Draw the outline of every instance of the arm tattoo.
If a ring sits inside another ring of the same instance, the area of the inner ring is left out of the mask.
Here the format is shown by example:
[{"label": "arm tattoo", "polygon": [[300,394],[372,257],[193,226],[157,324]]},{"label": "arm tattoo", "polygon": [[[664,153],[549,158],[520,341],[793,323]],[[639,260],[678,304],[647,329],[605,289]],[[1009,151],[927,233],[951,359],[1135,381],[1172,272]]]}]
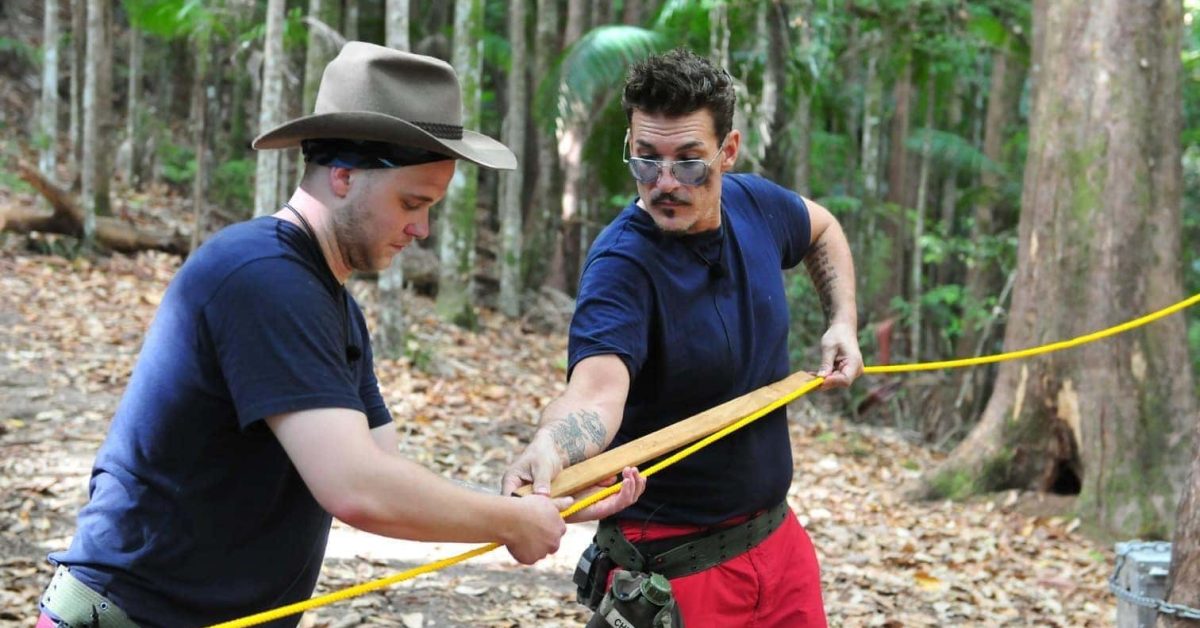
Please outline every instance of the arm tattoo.
[{"label": "arm tattoo", "polygon": [[823,312],[827,322],[832,319],[833,295],[833,284],[838,280],[838,275],[825,243],[819,241],[804,259],[805,264],[816,288],[819,296]]},{"label": "arm tattoo", "polygon": [[554,442],[559,449],[566,454],[569,466],[575,464],[587,458],[586,450],[589,445],[595,445],[597,449],[602,449],[605,443],[606,429],[598,414],[593,411],[582,410],[569,413],[550,427],[550,431]]}]

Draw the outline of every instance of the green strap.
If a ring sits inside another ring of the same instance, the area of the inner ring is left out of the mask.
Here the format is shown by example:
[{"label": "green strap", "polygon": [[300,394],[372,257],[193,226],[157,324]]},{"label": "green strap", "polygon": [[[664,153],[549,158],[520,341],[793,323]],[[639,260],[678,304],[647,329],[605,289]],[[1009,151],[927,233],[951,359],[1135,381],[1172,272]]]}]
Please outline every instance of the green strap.
[{"label": "green strap", "polygon": [[699,572],[738,556],[757,546],[782,524],[791,513],[785,499],[775,506],[743,523],[725,528],[716,529],[705,535],[652,556],[646,556],[624,536],[615,520],[604,520],[599,525],[595,542],[600,547],[608,551],[609,556],[615,563],[628,570],[658,573],[670,579],[677,578]]},{"label": "green strap", "polygon": [[60,620],[72,627],[121,628],[139,628],[136,624],[118,607],[108,599],[86,586],[71,574],[66,566],[59,565],[41,600],[41,604]]}]

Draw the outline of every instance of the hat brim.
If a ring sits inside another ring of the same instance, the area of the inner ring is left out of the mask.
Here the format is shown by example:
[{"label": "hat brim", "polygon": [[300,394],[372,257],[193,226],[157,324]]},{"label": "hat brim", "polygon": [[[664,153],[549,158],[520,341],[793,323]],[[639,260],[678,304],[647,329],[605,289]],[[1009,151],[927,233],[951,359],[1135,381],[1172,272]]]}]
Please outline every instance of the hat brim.
[{"label": "hat brim", "polygon": [[516,157],[508,147],[493,138],[465,129],[461,140],[439,138],[405,120],[374,112],[337,112],[310,115],[287,122],[258,136],[251,145],[256,149],[278,149],[298,147],[303,139],[345,139],[386,142],[425,149],[470,161],[484,167],[503,170],[514,170],[517,164]]}]

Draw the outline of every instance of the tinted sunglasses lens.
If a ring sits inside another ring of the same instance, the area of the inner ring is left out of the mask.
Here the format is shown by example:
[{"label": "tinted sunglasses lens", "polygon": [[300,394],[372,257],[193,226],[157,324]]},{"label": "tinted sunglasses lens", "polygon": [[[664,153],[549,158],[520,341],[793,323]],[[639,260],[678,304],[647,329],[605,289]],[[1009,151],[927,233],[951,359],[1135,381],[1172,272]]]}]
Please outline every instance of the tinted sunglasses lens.
[{"label": "tinted sunglasses lens", "polygon": [[708,166],[705,162],[698,160],[685,160],[672,164],[672,173],[675,179],[680,183],[684,185],[694,186],[702,183],[706,180],[708,171]]},{"label": "tinted sunglasses lens", "polygon": [[653,183],[658,180],[659,172],[659,168],[657,163],[649,160],[645,160],[637,158],[630,158],[628,163],[633,177],[639,182],[645,184]]}]

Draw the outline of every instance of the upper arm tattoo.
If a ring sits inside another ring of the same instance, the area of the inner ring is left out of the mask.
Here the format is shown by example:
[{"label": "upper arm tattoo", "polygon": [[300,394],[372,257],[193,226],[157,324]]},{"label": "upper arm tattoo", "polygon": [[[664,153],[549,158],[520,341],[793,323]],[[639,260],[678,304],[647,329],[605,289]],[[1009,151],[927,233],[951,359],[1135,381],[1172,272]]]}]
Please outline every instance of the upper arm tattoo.
[{"label": "upper arm tattoo", "polygon": [[571,412],[551,426],[550,431],[555,444],[567,455],[568,464],[575,464],[587,458],[586,448],[590,445],[595,445],[596,449],[600,449],[604,447],[607,430],[598,413],[593,411],[581,410],[575,412]]},{"label": "upper arm tattoo", "polygon": [[838,275],[825,242],[818,241],[813,248],[804,259],[804,263],[810,274],[818,293],[825,318],[828,322],[832,317],[833,295],[833,284],[837,281]]}]

